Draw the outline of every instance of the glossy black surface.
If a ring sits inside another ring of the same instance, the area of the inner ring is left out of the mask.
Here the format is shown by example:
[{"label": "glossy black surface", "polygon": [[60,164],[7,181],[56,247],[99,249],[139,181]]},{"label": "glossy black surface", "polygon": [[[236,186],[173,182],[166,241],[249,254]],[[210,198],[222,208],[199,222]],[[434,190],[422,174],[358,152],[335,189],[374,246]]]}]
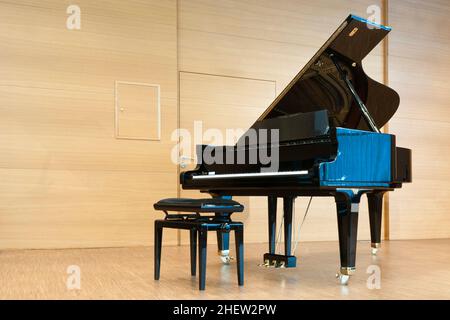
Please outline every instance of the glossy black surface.
[{"label": "glossy black surface", "polygon": [[[275,100],[257,121],[284,115],[321,110],[325,109],[329,111],[333,126],[365,130],[369,129],[363,118],[360,110],[353,98],[351,93],[342,79],[329,55],[334,54],[365,105],[379,129],[395,114],[399,104],[399,96],[394,90],[373,80],[365,74],[362,65],[362,60],[388,33],[390,29],[384,28],[369,27],[366,23],[350,16],[343,23],[324,45]],[[356,27],[357,31],[351,36],[352,32]]]},{"label": "glossy black surface", "polygon": [[[180,179],[184,189],[199,189],[214,193],[223,190],[229,190],[242,188],[263,189],[270,187],[270,191],[279,188],[291,188],[291,190],[310,188],[329,189],[340,187],[359,188],[380,188],[399,187],[405,179],[398,177],[398,171],[410,172],[411,164],[407,157],[398,157],[397,150],[408,150],[401,148],[396,148],[394,136],[387,134],[380,134],[372,132],[340,128],[331,128],[326,138],[322,136],[316,140],[310,139],[279,146],[279,171],[308,171],[301,175],[291,176],[273,176],[269,177],[257,174],[250,177],[231,178],[227,176],[223,178],[219,174],[253,173],[260,173],[263,166],[259,164],[247,165],[205,163],[199,164],[195,170],[181,173]],[[202,156],[200,152],[198,156],[200,160]],[[195,178],[199,176],[204,176],[200,179]],[[405,162],[398,163],[399,159]]]},{"label": "glossy black surface", "polygon": [[412,182],[412,176],[411,167],[412,157],[411,150],[406,148],[396,147],[396,156],[395,161],[396,165],[395,170],[395,176],[394,181],[399,183],[408,182]]},{"label": "glossy black surface", "polygon": [[[196,276],[196,251],[198,246],[199,272],[199,290],[204,290],[206,285],[206,273],[207,235],[208,231],[216,231],[218,240],[219,250],[229,250],[229,234],[232,229],[235,233],[236,250],[238,269],[237,267],[238,284],[243,285],[244,281],[243,258],[243,226],[242,222],[236,222],[231,220],[231,214],[235,212],[243,212],[244,206],[228,197],[217,197],[215,198],[200,199],[180,198],[171,198],[163,199],[154,204],[154,209],[163,211],[166,215],[164,220],[155,220],[154,257],[154,279],[159,281],[160,275],[161,255],[163,228],[184,229],[190,231],[190,243],[191,275]],[[213,213],[213,216],[204,215],[204,213]]]},{"label": "glossy black surface", "polygon": [[153,205],[155,210],[160,210],[166,212],[173,211],[203,213],[228,213],[241,212],[244,210],[244,206],[234,200],[221,198],[192,199],[188,198],[167,198],[158,201]]},{"label": "glossy black surface", "polygon": [[369,211],[370,226],[371,242],[373,244],[380,244],[381,242],[382,217],[383,197],[385,191],[381,190],[383,191],[378,191],[367,194]]},{"label": "glossy black surface", "polygon": [[[305,113],[300,113],[261,121],[254,127],[259,135],[260,129],[264,129],[268,132],[272,129],[279,129],[279,140],[278,144],[272,144],[269,137],[266,145],[262,145],[270,148],[272,152],[276,152],[280,161],[278,170],[283,171],[307,169],[312,168],[314,161],[328,161],[336,156],[337,152],[337,143],[335,130],[330,128],[327,110]],[[257,159],[255,163],[250,163],[250,157],[249,153],[260,147],[261,145],[252,145],[248,139],[248,132],[240,138],[236,146],[221,146],[201,145],[197,146],[197,157],[199,166],[195,171],[212,172],[218,173],[260,172],[262,168],[268,167],[269,164],[265,165],[261,164],[259,151],[256,153]],[[205,154],[210,154],[216,156],[221,153],[220,161],[209,163],[203,159]],[[238,153],[243,153],[246,160],[245,163],[237,163]],[[226,159],[235,159],[231,164]]]},{"label": "glossy black surface", "polygon": [[[261,129],[269,130],[276,129],[280,130],[278,139],[280,144],[287,143],[293,141],[312,139],[317,139],[317,137],[328,136],[330,128],[329,119],[329,112],[326,110],[321,110],[319,111],[315,111],[303,113],[297,113],[261,120],[254,124],[251,129],[255,130],[259,141],[260,141],[259,136]],[[238,140],[237,146],[249,146],[248,138],[249,134],[248,131]],[[270,144],[270,139],[267,140]]]}]

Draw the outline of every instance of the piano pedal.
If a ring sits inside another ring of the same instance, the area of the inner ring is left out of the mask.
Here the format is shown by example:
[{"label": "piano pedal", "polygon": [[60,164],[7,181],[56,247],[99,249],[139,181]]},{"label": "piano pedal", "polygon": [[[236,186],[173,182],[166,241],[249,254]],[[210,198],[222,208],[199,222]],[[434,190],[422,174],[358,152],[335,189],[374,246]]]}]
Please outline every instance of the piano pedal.
[{"label": "piano pedal", "polygon": [[271,267],[269,260],[264,260],[264,263],[258,264],[259,267],[263,267],[267,268]]},{"label": "piano pedal", "polygon": [[296,267],[296,257],[294,256],[290,256],[275,254],[266,253],[265,255],[264,253],[264,266],[278,268],[287,268]]},{"label": "piano pedal", "polygon": [[267,259],[263,261],[265,262],[257,266],[268,268],[285,268],[285,263],[283,262],[277,261],[275,260],[271,261]]}]

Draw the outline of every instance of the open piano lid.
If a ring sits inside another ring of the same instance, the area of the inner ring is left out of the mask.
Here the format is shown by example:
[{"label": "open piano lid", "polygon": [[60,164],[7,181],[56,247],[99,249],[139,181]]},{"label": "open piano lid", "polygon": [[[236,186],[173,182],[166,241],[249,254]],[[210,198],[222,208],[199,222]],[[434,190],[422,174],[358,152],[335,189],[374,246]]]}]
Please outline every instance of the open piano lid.
[{"label": "open piano lid", "polygon": [[335,64],[329,55],[332,54],[352,84],[378,128],[386,124],[396,111],[399,104],[399,96],[394,90],[368,77],[363,70],[361,62],[374,47],[387,35],[391,28],[373,23],[357,16],[350,15],[333,34],[321,48],[258,119],[256,125],[259,121],[286,115],[323,110],[327,110],[330,118],[330,125],[338,127],[344,127],[353,129],[370,130],[362,116],[362,112],[338,71]]}]

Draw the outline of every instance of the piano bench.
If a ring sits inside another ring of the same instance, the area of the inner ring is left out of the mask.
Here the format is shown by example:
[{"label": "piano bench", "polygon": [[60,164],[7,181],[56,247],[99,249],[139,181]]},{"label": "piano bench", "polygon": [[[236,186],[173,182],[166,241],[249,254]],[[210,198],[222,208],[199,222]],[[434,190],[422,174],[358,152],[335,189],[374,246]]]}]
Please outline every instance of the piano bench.
[{"label": "piano bench", "polygon": [[[228,253],[228,238],[230,231],[234,231],[235,237],[237,268],[238,283],[241,287],[244,283],[243,256],[243,222],[231,221],[231,214],[235,212],[243,212],[244,206],[237,202],[230,199],[216,198],[200,199],[170,198],[161,200],[154,204],[155,210],[163,211],[166,215],[164,219],[155,220],[154,265],[154,279],[159,281],[160,275],[161,253],[163,228],[182,229],[190,231],[190,241],[191,275],[196,276],[196,262],[197,240],[198,240],[199,286],[199,290],[204,290],[206,282],[206,265],[207,243],[207,235],[208,231],[216,231],[219,244],[219,247],[225,246]],[[226,244],[222,244],[222,239],[226,239]],[[223,261],[228,262],[229,258]]]}]

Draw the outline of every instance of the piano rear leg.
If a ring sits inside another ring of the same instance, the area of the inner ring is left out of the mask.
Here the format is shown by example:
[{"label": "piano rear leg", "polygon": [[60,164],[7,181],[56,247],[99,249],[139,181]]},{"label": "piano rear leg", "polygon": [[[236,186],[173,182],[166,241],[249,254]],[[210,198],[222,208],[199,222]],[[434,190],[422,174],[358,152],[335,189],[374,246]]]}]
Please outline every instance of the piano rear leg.
[{"label": "piano rear leg", "polygon": [[379,247],[381,246],[381,238],[382,220],[382,216],[383,196],[386,191],[376,191],[367,194],[368,199],[369,213],[370,226],[371,242],[371,251],[372,255],[376,255]]},{"label": "piano rear leg", "polygon": [[269,253],[271,254],[275,254],[276,240],[276,227],[277,205],[277,197],[273,196],[269,196],[268,199],[268,216],[269,248]]},{"label": "piano rear leg", "polygon": [[355,272],[356,251],[357,243],[358,211],[359,210],[360,192],[355,193],[349,189],[348,191],[336,192],[335,197],[337,211],[340,257],[341,265],[340,270],[337,276],[341,284],[347,285],[351,274]]},{"label": "piano rear leg", "polygon": [[230,256],[229,251],[229,232],[224,232],[218,229],[217,234],[218,254],[221,260],[224,264],[229,264],[232,259]]},{"label": "piano rear leg", "polygon": [[284,226],[285,248],[285,255],[290,257],[291,253],[292,233],[292,219],[293,215],[294,197],[285,197],[284,199],[283,197],[284,215]]}]

